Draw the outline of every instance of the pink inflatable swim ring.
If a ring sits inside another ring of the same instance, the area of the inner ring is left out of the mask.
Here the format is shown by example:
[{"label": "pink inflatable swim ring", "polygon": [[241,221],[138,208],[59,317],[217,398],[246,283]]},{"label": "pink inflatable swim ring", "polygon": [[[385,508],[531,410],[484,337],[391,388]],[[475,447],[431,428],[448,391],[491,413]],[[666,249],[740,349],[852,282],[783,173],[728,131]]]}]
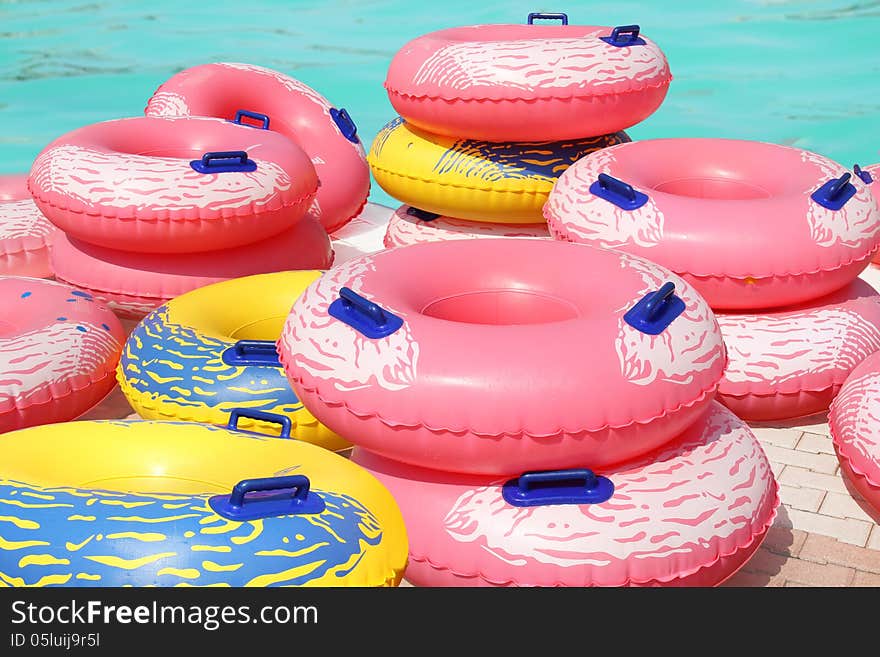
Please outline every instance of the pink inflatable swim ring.
[{"label": "pink inflatable swim ring", "polygon": [[443,216],[406,205],[402,205],[394,213],[389,221],[384,239],[384,247],[389,248],[429,242],[479,238],[518,237],[551,239],[546,223],[534,224],[507,224],[488,222],[471,221]]},{"label": "pink inflatable swim ring", "polygon": [[[866,183],[877,201],[880,205],[880,163],[867,166],[863,169],[856,164],[854,168],[854,173],[861,178],[862,181]],[[880,264],[880,250],[874,256],[872,261],[876,264]]]},{"label": "pink inflatable swim ring", "polygon": [[864,280],[858,279],[826,297],[797,306],[760,313],[715,313],[727,348],[728,364],[718,389],[717,399],[746,421],[758,421],[790,419],[826,411],[846,378],[858,364],[880,348],[880,294]]},{"label": "pink inflatable swim ring", "polygon": [[130,319],[139,319],[167,301],[186,292],[213,283],[254,274],[303,269],[327,269],[333,262],[333,253],[327,233],[314,217],[305,216],[290,229],[262,241],[224,250],[186,254],[159,254],[118,251],[89,244],[63,234],[58,236],[52,255],[52,263],[57,279],[88,292],[111,308],[118,316]]},{"label": "pink inflatable swim ring", "polygon": [[320,421],[352,442],[390,458],[434,469],[485,474],[500,474],[570,466],[573,461],[599,467],[625,460],[673,439],[712,399],[726,361],[721,335],[711,310],[687,283],[655,264],[620,252],[547,240],[501,238],[427,243],[387,250],[337,265],[308,287],[294,304],[278,342],[279,354],[296,394]]},{"label": "pink inflatable swim ring", "polygon": [[872,508],[880,523],[880,353],[875,353],[855,368],[832,403],[829,415],[829,423],[834,445],[842,470],[858,492]]},{"label": "pink inflatable swim ring", "polygon": [[761,142],[720,139],[658,139],[615,145],[582,158],[560,175],[543,209],[552,235],[559,239],[624,250],[666,266],[690,282],[715,309],[759,309],[788,305],[821,297],[852,281],[868,264],[880,245],[880,209],[864,181],[828,158],[803,150]]},{"label": "pink inflatable swim ring", "polygon": [[[557,141],[613,133],[635,125],[653,113],[664,100],[671,78],[668,63],[660,48],[641,33],[638,26],[603,27],[568,24],[566,14],[530,15],[526,25],[494,24],[457,27],[428,33],[405,44],[393,57],[384,83],[393,108],[411,124],[440,135],[490,141]],[[534,18],[561,18],[563,25],[532,24]]]},{"label": "pink inflatable swim ring", "polygon": [[126,336],[119,321],[107,307],[94,301],[89,295],[59,283],[34,278],[0,276],[0,305],[4,310],[0,323],[0,433],[30,426],[73,420],[101,401],[115,385],[115,371]]},{"label": "pink inflatable swim ring", "polygon": [[52,272],[49,263],[49,251],[52,239],[57,230],[36,207],[27,188],[27,175],[0,175],[0,275],[13,275],[43,278],[52,277]]},{"label": "pink inflatable swim ring", "polygon": [[674,441],[648,455],[599,471],[569,470],[502,479],[440,472],[404,465],[355,447],[352,459],[377,477],[390,491],[402,509],[408,533],[410,554],[405,578],[416,586],[714,586],[728,578],[754,553],[774,520],[779,502],[776,483],[765,454],[746,424],[715,402],[707,412]]},{"label": "pink inflatable swim ring", "polygon": [[73,237],[104,247],[140,252],[179,253],[214,250],[243,245],[273,236],[296,223],[312,202],[318,185],[316,172],[307,155],[285,137],[274,132],[260,131],[211,118],[161,118],[139,117],[98,123],[70,132],[48,145],[33,163],[28,184],[37,205],[52,222]]},{"label": "pink inflatable swim ring", "polygon": [[213,63],[193,67],[176,74],[158,88],[144,110],[147,116],[212,116],[249,125],[259,125],[280,133],[294,141],[309,155],[321,182],[309,212],[331,233],[359,214],[366,202],[370,188],[369,170],[362,145],[357,135],[357,128],[346,110],[333,107],[328,100],[304,83],[274,70],[246,64],[232,63]]}]

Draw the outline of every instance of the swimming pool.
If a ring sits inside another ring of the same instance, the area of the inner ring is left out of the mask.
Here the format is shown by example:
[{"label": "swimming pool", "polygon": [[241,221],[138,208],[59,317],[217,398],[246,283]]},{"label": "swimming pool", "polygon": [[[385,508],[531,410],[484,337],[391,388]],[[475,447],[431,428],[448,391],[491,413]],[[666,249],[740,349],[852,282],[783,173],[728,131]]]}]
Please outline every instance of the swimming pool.
[{"label": "swimming pool", "polygon": [[[382,0],[271,1],[192,3],[164,0],[138,3],[73,0],[0,0],[0,174],[26,171],[46,142],[86,123],[140,114],[154,89],[177,70],[212,61],[239,61],[275,68],[303,81],[352,114],[366,147],[381,127],[395,116],[382,85],[390,58],[406,41],[425,32],[450,26],[489,22],[523,22],[530,11],[566,11],[572,23],[611,25],[636,23],[665,50],[674,78],[665,102],[653,116],[628,131],[634,139],[680,136],[717,136],[782,143],[816,151],[847,165],[880,161],[880,59],[876,39],[880,23],[880,1],[743,0],[714,3],[686,0],[675,3],[618,1],[539,4],[517,0],[445,0],[441,5]],[[370,198],[375,202],[397,205],[375,184]]]}]

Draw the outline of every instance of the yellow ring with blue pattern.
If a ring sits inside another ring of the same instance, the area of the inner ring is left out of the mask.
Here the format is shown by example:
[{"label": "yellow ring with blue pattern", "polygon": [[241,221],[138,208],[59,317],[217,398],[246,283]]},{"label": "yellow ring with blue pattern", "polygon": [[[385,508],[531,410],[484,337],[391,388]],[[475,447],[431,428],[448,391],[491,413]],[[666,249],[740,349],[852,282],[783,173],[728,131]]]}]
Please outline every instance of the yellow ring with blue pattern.
[{"label": "yellow ring with blue pattern", "polygon": [[387,489],[366,470],[338,454],[307,443],[197,423],[111,420],[49,424],[8,433],[0,441],[0,586],[398,586],[406,565],[408,544],[401,511]]},{"label": "yellow ring with blue pattern", "polygon": [[373,140],[367,159],[376,182],[391,196],[411,206],[430,213],[468,220],[507,223],[545,223],[542,208],[556,180],[574,161],[603,148],[631,140],[625,132],[557,142],[520,142],[498,143],[439,136],[412,126],[399,117],[386,125]]},{"label": "yellow ring with blue pattern", "polygon": [[[117,379],[122,391],[136,412],[145,419],[176,420],[223,424],[233,407],[284,415],[290,418],[294,438],[336,451],[350,447],[349,443],[318,421],[295,395],[277,357],[275,342],[294,301],[323,272],[316,270],[303,270],[254,275],[208,285],[174,298],[145,317],[132,331],[124,346],[117,372]],[[241,427],[266,433],[277,432],[277,426],[248,417]]]}]

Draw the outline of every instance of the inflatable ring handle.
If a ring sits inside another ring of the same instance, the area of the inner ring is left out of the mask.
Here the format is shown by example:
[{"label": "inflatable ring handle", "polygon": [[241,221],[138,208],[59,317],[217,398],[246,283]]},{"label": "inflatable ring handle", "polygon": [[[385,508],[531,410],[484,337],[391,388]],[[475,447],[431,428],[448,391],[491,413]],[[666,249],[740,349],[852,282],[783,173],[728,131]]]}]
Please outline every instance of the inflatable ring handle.
[{"label": "inflatable ring handle", "polygon": [[270,437],[276,437],[269,434],[261,434],[257,432],[244,431],[238,428],[238,423],[241,418],[256,420],[281,425],[281,431],[278,437],[283,438],[291,438],[292,424],[290,418],[284,415],[262,411],[251,410],[242,408],[235,408],[230,411],[230,416],[226,428],[230,430]]},{"label": "inflatable ring handle", "polygon": [[863,170],[858,164],[854,164],[854,174],[866,184],[872,184],[874,181],[873,177],[870,172]]},{"label": "inflatable ring handle", "polygon": [[502,496],[511,506],[524,507],[569,504],[593,504],[605,502],[614,494],[614,484],[610,479],[597,475],[590,469],[570,469],[562,470],[528,472],[505,483],[502,488]]},{"label": "inflatable ring handle", "polygon": [[429,222],[438,219],[441,215],[424,210],[411,206],[406,209],[406,214],[415,218],[420,221]]},{"label": "inflatable ring handle", "polygon": [[278,354],[275,342],[270,340],[239,340],[222,352],[221,359],[223,363],[232,366],[253,366],[282,367]]},{"label": "inflatable ring handle", "polygon": [[345,108],[337,109],[331,107],[329,111],[331,117],[345,138],[354,143],[358,143],[359,139],[357,135],[357,126]]},{"label": "inflatable ring handle", "polygon": [[638,45],[646,45],[645,39],[640,38],[640,26],[634,24],[614,27],[610,35],[598,38],[615,47],[628,47]]},{"label": "inflatable ring handle", "polygon": [[257,166],[254,161],[249,159],[246,151],[220,151],[218,152],[206,152],[200,160],[191,160],[190,165],[195,171],[205,174],[213,174],[227,172],[249,172],[257,170]]},{"label": "inflatable ring handle", "polygon": [[551,13],[533,12],[528,14],[527,21],[528,25],[533,25],[535,19],[544,20],[560,20],[563,25],[568,25],[568,18],[566,13]]},{"label": "inflatable ring handle", "polygon": [[647,294],[624,315],[624,322],[643,333],[651,335],[657,335],[663,332],[672,322],[676,318],[684,312],[685,304],[683,300],[674,294],[675,286],[674,282],[668,281],[657,290]]},{"label": "inflatable ring handle", "polygon": [[403,319],[363,297],[347,287],[342,287],[339,291],[339,298],[333,301],[328,308],[328,313],[335,318],[347,324],[369,338],[374,339],[383,338],[392,334],[402,327]]},{"label": "inflatable ring handle", "polygon": [[[233,488],[229,495],[220,495],[209,498],[209,506],[219,515],[230,520],[243,521],[278,516],[322,513],[326,506],[324,500],[316,493],[310,491],[310,480],[304,475],[281,476],[240,480]],[[264,495],[247,499],[249,493],[265,493],[275,491],[288,491],[292,489],[294,494],[274,495]]]},{"label": "inflatable ring handle", "polygon": [[849,182],[852,176],[848,171],[838,178],[829,180],[811,194],[811,199],[820,205],[833,211],[839,211],[856,193],[856,187]]},{"label": "inflatable ring handle", "polygon": [[262,122],[261,129],[268,130],[269,128],[270,120],[269,116],[261,113],[241,109],[236,111],[234,119],[230,122],[248,127],[259,127],[253,125],[242,123],[242,118],[245,117],[253,119]]},{"label": "inflatable ring handle", "polygon": [[590,185],[589,190],[592,194],[609,202],[625,210],[630,211],[637,209],[646,204],[649,199],[647,195],[636,190],[627,183],[604,173],[600,173],[596,181]]}]

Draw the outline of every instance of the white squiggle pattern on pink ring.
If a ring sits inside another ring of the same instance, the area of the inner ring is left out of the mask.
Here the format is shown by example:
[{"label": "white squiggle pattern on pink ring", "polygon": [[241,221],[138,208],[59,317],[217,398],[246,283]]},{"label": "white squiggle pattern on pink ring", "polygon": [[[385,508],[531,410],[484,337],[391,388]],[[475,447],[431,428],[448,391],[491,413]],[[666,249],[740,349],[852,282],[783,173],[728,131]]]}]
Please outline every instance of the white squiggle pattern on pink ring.
[{"label": "white squiggle pattern on pink ring", "polygon": [[720,314],[716,316],[726,343],[729,359],[724,378],[731,383],[754,382],[775,384],[798,379],[809,373],[813,375],[829,371],[849,372],[869,355],[880,349],[880,328],[862,317],[859,313],[843,308],[820,310],[797,317],[776,318],[758,315],[741,316]]},{"label": "white squiggle pattern on pink ring", "polygon": [[663,54],[655,44],[647,40],[645,46],[618,48],[607,44],[596,36],[586,36],[582,38],[561,39],[524,39],[495,42],[481,41],[455,43],[441,47],[422,63],[413,80],[416,85],[433,84],[449,89],[463,90],[475,86],[501,86],[530,92],[536,90],[594,87],[631,81],[636,83],[669,76],[668,65]]},{"label": "white squiggle pattern on pink ring", "polygon": [[[375,270],[372,257],[366,256],[351,260],[329,270],[297,299],[285,324],[281,337],[282,344],[288,353],[294,368],[303,370],[313,377],[330,381],[338,391],[349,391],[377,385],[387,390],[401,390],[415,383],[420,349],[406,320],[398,331],[382,339],[369,339],[353,328],[328,314],[329,305],[337,298],[339,289],[344,285],[362,295],[361,277]],[[401,313],[364,293],[367,298],[396,314]]]},{"label": "white squiggle pattern on pink ring", "polygon": [[323,112],[329,118],[329,123],[340,137],[360,154],[364,157],[364,149],[360,141],[353,142],[344,137],[339,127],[333,119],[330,113],[332,106],[330,102],[315,90],[296,79],[276,71],[253,65],[238,63],[220,63],[219,66],[245,71],[270,77],[283,87],[290,92],[303,95],[322,108]]},{"label": "white squiggle pattern on pink ring", "polygon": [[663,240],[665,217],[648,193],[649,201],[637,210],[627,211],[587,191],[592,183],[596,182],[600,173],[608,173],[616,161],[613,146],[593,153],[577,161],[562,174],[555,184],[545,206],[545,216],[550,220],[550,231],[567,240],[586,242],[607,248],[635,245],[643,247],[654,247]]},{"label": "white squiggle pattern on pink ring", "polygon": [[833,423],[838,429],[838,433],[834,436],[835,442],[839,444],[852,459],[855,453],[859,455],[863,461],[876,464],[876,472],[871,474],[871,480],[880,480],[880,372],[870,372],[854,379],[847,380],[834,402],[832,407]]},{"label": "white squiggle pattern on pink ring", "polygon": [[[853,175],[849,181],[856,187],[857,193],[838,211],[832,211],[811,200],[808,201],[807,219],[809,223],[812,238],[820,247],[831,247],[838,243],[851,247],[857,247],[866,242],[876,242],[880,231],[880,210],[867,185],[857,176]],[[804,194],[808,197],[824,182],[841,176],[848,171],[833,161],[814,153],[802,150],[801,157],[803,162],[818,168],[822,173],[822,179],[815,187],[805,190]]]},{"label": "white squiggle pattern on pink ring", "polygon": [[77,324],[87,330],[81,331],[73,323],[57,323],[38,331],[33,331],[9,338],[0,338],[0,403],[18,399],[26,399],[35,393],[63,382],[76,375],[87,375],[100,369],[102,365],[119,352],[121,345],[109,331],[85,322]]},{"label": "white squiggle pattern on pink ring", "polygon": [[183,116],[190,116],[191,112],[184,97],[176,92],[159,91],[151,98],[145,111],[145,116],[160,117]]},{"label": "white squiggle pattern on pink ring", "polygon": [[[637,292],[629,306],[621,310],[615,347],[623,375],[629,381],[638,385],[649,385],[657,380],[688,385],[698,373],[711,369],[724,362],[725,350],[719,327],[709,306],[691,286],[679,277],[643,259],[625,254],[620,254],[620,268],[633,270],[640,275],[644,283],[643,288]],[[659,335],[648,335],[632,327],[623,320],[623,313],[649,292],[657,290],[667,281],[674,282],[676,295],[686,301],[686,310],[673,321],[671,325]]]},{"label": "white squiggle pattern on pink ring", "polygon": [[20,201],[4,202],[0,203],[0,240],[25,238],[30,237],[45,237],[57,230],[39,210],[32,200],[22,200]]},{"label": "white squiggle pattern on pink ring", "polygon": [[422,221],[406,216],[404,212],[393,215],[386,229],[385,246],[389,248],[420,243],[466,239],[513,237],[551,239],[546,224],[533,224],[510,225],[494,223],[468,221],[442,217],[429,221]]},{"label": "white squiggle pattern on pink ring", "polygon": [[443,520],[446,532],[457,542],[477,542],[493,557],[516,566],[526,566],[528,559],[561,567],[606,566],[615,560],[672,559],[709,546],[711,540],[723,541],[738,533],[748,540],[766,519],[760,516],[774,490],[772,472],[759,444],[745,424],[729,412],[716,408],[709,414],[701,435],[610,475],[616,489],[612,498],[603,504],[512,507],[502,498],[500,482],[463,493]]},{"label": "white squiggle pattern on pink ring", "polygon": [[277,71],[254,65],[239,63],[224,62],[216,64],[219,66],[248,72],[259,75],[270,77],[288,91],[305,96],[315,103],[323,108],[328,116],[331,105],[329,101],[312,88],[293,78]]},{"label": "white squiggle pattern on pink ring", "polygon": [[55,192],[88,205],[118,208],[149,207],[153,210],[192,210],[203,209],[214,211],[233,209],[250,205],[263,206],[277,199],[280,192],[291,189],[291,177],[276,163],[260,160],[256,171],[222,175],[201,174],[192,169],[188,160],[182,159],[106,152],[73,145],[62,145],[43,152],[33,164],[31,179],[34,187],[44,192]]}]

